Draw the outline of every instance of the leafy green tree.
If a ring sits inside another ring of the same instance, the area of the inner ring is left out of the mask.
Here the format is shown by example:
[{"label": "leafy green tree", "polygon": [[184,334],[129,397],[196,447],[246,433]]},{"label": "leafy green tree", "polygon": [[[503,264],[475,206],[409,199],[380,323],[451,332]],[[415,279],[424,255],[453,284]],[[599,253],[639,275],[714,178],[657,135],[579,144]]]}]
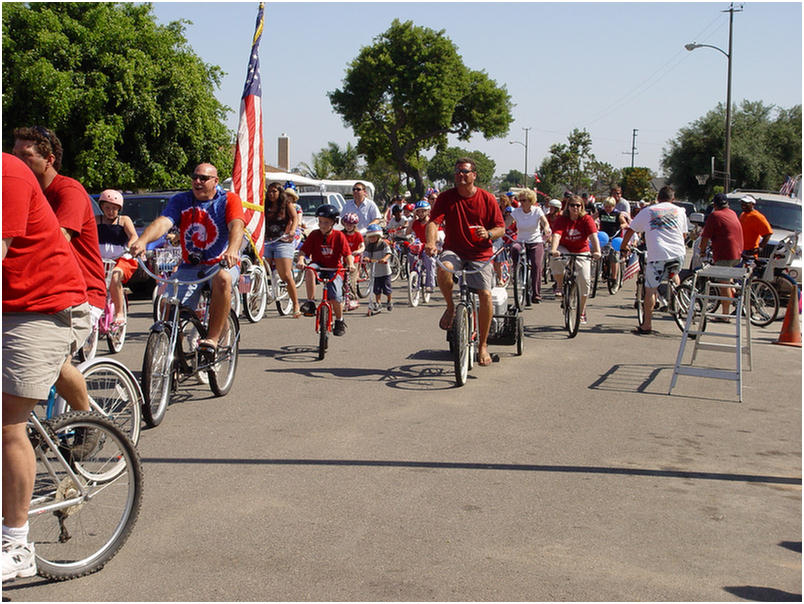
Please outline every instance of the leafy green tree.
[{"label": "leafy green tree", "polygon": [[[623,177],[622,171],[605,162],[595,160],[587,163],[587,169],[589,173],[589,177],[592,182],[589,192],[593,194],[600,200],[608,196],[612,187],[616,185],[621,185],[621,181]],[[626,196],[627,200],[631,198]]]},{"label": "leafy green tree", "polygon": [[299,164],[303,175],[318,179],[347,179],[354,178],[358,175],[360,158],[356,148],[349,143],[342,150],[336,142],[329,142],[328,146],[312,156],[312,166],[303,162]]},{"label": "leafy green tree", "polygon": [[477,169],[476,185],[485,188],[490,187],[496,166],[495,162],[485,154],[479,151],[470,151],[457,147],[449,147],[438,151],[428,163],[427,168],[427,174],[431,181],[441,183],[441,189],[451,187],[454,180],[455,165],[457,160],[463,157],[469,157],[474,161]]},{"label": "leafy green tree", "polygon": [[524,174],[520,171],[512,169],[501,178],[500,185],[501,190],[507,190],[513,187],[524,187],[525,178]]},{"label": "leafy green tree", "polygon": [[387,205],[394,195],[401,193],[403,187],[401,175],[397,169],[387,161],[383,159],[379,159],[374,162],[366,165],[361,172],[361,177],[373,183],[375,187],[375,195],[374,200],[382,210]]},{"label": "leafy green tree", "polygon": [[569,134],[567,143],[557,143],[550,146],[550,155],[544,159],[538,172],[542,181],[540,189],[555,197],[560,197],[566,189],[579,193],[589,190],[594,180],[590,177],[590,167],[598,166],[594,155],[591,151],[592,143],[590,134],[585,130],[580,130],[576,128]]},{"label": "leafy green tree", "polygon": [[415,196],[423,195],[426,160],[421,153],[433,148],[446,148],[448,135],[453,134],[460,140],[468,140],[473,133],[480,132],[487,138],[505,136],[512,120],[510,97],[504,87],[499,87],[485,72],[468,69],[464,64],[455,46],[444,33],[395,19],[388,30],[376,37],[372,45],[363,48],[347,69],[342,88],[328,94],[333,108],[353,130],[358,140],[358,150],[371,163],[379,159],[388,161],[413,182]]},{"label": "leafy green tree", "polygon": [[645,167],[636,167],[632,168],[628,167],[623,169],[623,177],[621,185],[623,195],[626,199],[641,200],[655,200],[656,192],[651,185],[651,181],[654,175],[650,169]]},{"label": "leafy green tree", "polygon": [[165,26],[157,24],[150,3],[6,3],[2,9],[3,146],[12,146],[14,127],[40,124],[54,129],[64,146],[63,172],[79,179],[90,191],[110,187],[126,189],[187,187],[189,173],[200,161],[216,164],[222,177],[230,175],[233,162],[232,136],[223,123],[230,109],[218,102],[212,91],[219,86],[223,73],[218,66],[207,65],[191,50],[183,34],[186,21],[173,22]]},{"label": "leafy green tree", "polygon": [[[787,109],[744,100],[732,113],[731,150],[731,188],[749,188],[778,190],[787,174],[794,175],[801,173],[802,159],[802,138],[801,104]],[[725,106],[719,103],[716,108],[680,130],[663,154],[662,165],[679,198],[701,199],[711,197],[717,186],[722,186],[723,179],[716,177],[699,186],[695,176],[710,173],[712,156],[717,170],[724,170]]]}]

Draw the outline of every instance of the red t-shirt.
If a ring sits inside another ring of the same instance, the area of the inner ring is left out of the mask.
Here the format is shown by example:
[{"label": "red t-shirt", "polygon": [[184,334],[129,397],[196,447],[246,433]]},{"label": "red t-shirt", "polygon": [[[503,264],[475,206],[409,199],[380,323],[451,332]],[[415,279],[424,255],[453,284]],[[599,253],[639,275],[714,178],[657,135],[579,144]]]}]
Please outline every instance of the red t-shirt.
[{"label": "red t-shirt", "polygon": [[713,261],[726,260],[735,260],[740,258],[743,247],[743,233],[738,217],[734,211],[727,207],[720,209],[716,209],[707,218],[701,236],[710,240],[711,244]]},{"label": "red t-shirt", "polygon": [[586,214],[573,221],[562,214],[555,221],[553,225],[552,231],[561,235],[559,245],[565,247],[569,253],[585,253],[590,251],[588,237],[598,231],[591,215]]},{"label": "red t-shirt", "polygon": [[355,230],[350,233],[343,231],[342,232],[346,238],[349,245],[350,250],[354,253],[360,246],[365,241],[361,233],[355,229]]},{"label": "red t-shirt", "polygon": [[60,226],[73,232],[71,243],[80,267],[81,267],[87,287],[87,295],[90,305],[100,308],[105,307],[106,293],[105,273],[100,252],[96,223],[89,196],[81,184],[74,179],[58,174],[44,192],[58,220]]},{"label": "red t-shirt", "polygon": [[2,238],[13,238],[2,264],[2,311],[53,314],[87,301],[85,282],[72,249],[62,234],[57,220],[35,177],[27,165],[14,156],[3,152],[2,171]]},{"label": "red t-shirt", "polygon": [[323,268],[338,268],[343,266],[341,260],[342,258],[351,254],[349,244],[343,232],[338,230],[332,230],[325,239],[320,229],[313,230],[303,244],[300,251],[314,263]]},{"label": "red t-shirt", "polygon": [[417,239],[422,243],[426,242],[426,237],[425,233],[428,222],[421,222],[414,219],[411,225],[411,229]]},{"label": "red t-shirt", "polygon": [[470,226],[480,225],[488,230],[493,228],[504,227],[504,221],[495,197],[487,191],[477,188],[472,197],[462,198],[455,187],[441,193],[432,207],[430,216],[432,221],[444,225],[445,238],[444,249],[452,251],[464,260],[479,261],[490,259],[493,252],[492,244],[489,240],[475,241],[472,236]]}]

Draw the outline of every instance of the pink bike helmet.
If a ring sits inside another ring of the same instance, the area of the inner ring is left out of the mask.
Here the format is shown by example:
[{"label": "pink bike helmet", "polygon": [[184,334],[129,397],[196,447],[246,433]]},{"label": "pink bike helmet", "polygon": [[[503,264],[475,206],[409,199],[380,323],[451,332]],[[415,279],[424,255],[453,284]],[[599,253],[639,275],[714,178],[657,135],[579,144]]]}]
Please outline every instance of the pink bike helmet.
[{"label": "pink bike helmet", "polygon": [[357,214],[353,212],[351,212],[344,215],[341,220],[344,225],[350,224],[351,225],[357,225],[359,222],[359,218]]},{"label": "pink bike helmet", "polygon": [[102,202],[106,202],[118,206],[121,210],[123,206],[123,196],[118,190],[108,189],[103,191],[100,195],[98,199],[98,203]]}]

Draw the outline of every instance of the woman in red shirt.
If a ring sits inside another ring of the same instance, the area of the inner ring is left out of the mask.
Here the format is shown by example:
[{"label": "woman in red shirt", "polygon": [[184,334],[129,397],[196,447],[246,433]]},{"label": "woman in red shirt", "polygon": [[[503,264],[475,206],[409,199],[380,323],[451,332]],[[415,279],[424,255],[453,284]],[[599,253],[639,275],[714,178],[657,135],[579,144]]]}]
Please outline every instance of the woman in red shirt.
[{"label": "woman in red shirt", "polygon": [[[557,258],[563,253],[589,253],[591,243],[592,255],[596,258],[600,258],[600,245],[597,235],[597,230],[594,220],[585,210],[583,201],[580,196],[575,195],[569,199],[567,207],[555,221],[552,228],[553,232],[551,247],[551,270],[556,282],[556,296],[560,298],[562,289],[564,269],[567,261]],[[589,258],[578,258],[576,262],[577,278],[581,294],[581,324],[587,323],[585,308],[590,288],[591,263]]]}]

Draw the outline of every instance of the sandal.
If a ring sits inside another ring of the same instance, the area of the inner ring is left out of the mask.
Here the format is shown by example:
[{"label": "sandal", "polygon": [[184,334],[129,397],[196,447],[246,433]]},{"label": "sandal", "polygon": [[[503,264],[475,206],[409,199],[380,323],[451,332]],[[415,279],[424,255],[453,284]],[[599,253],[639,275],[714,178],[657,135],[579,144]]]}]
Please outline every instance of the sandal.
[{"label": "sandal", "polygon": [[649,329],[651,330],[646,330],[642,328],[638,325],[636,328],[632,330],[632,334],[633,333],[637,335],[651,335],[660,333],[655,330]]},{"label": "sandal", "polygon": [[114,320],[111,325],[111,329],[118,329],[124,327],[127,323],[126,319],[117,319],[119,320]]},{"label": "sandal", "polygon": [[302,313],[300,309],[294,309],[292,312],[292,318],[297,319],[301,317],[302,315]]}]

